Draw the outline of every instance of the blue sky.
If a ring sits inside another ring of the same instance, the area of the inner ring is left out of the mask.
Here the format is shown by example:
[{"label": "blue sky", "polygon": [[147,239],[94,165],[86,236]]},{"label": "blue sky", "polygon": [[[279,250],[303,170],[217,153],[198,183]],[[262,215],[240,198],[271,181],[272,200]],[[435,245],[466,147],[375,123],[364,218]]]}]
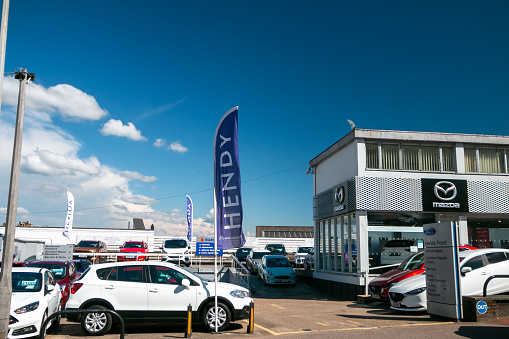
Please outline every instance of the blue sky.
[{"label": "blue sky", "polygon": [[350,131],[349,118],[360,128],[508,135],[509,91],[509,3],[505,1],[220,1],[63,1],[11,0],[8,26],[3,99],[0,124],[0,218],[5,218],[7,203],[18,82],[11,79],[15,68],[23,67],[36,74],[36,81],[28,85],[17,221],[29,220],[36,225],[64,226],[67,189],[73,193],[76,201],[74,227],[124,227],[136,216],[155,226],[157,235],[185,236],[185,194],[194,199],[195,236],[210,236],[213,231],[213,172],[212,143],[215,129],[224,112],[239,105],[239,142],[245,234],[254,234],[256,225],[312,225],[312,175],[304,175],[309,161]]}]

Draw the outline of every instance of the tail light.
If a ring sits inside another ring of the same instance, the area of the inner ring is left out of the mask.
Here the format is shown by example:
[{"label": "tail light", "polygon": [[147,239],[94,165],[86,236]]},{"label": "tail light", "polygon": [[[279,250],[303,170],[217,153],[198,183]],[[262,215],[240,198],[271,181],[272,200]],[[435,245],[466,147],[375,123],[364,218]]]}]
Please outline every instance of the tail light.
[{"label": "tail light", "polygon": [[381,252],[383,252],[387,249],[383,248],[382,247]]},{"label": "tail light", "polygon": [[71,294],[75,294],[83,285],[83,283],[73,283],[71,286],[70,290]]}]

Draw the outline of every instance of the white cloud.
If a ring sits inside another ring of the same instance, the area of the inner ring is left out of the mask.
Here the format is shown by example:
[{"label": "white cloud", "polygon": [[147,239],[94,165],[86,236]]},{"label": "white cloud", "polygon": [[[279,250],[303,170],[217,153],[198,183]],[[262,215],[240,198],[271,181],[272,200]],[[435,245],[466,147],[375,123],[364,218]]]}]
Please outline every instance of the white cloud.
[{"label": "white cloud", "polygon": [[111,135],[115,136],[124,137],[136,141],[145,141],[148,139],[142,136],[140,131],[136,129],[133,123],[130,122],[126,125],[123,124],[121,120],[109,119],[100,130],[101,133],[106,136]]},{"label": "white cloud", "polygon": [[[58,113],[63,117],[67,118],[83,120],[98,120],[108,115],[108,112],[100,107],[94,97],[68,84],[61,84],[47,88],[35,83],[31,82],[27,86],[27,91],[25,107],[31,110]],[[19,81],[11,77],[4,77],[2,104],[6,105],[17,106],[19,86]]]},{"label": "white cloud", "polygon": [[122,175],[128,179],[133,180],[139,180],[145,182],[152,182],[157,180],[158,179],[154,176],[145,176],[137,172],[129,171],[122,171],[121,174]]},{"label": "white cloud", "polygon": [[[17,212],[15,213],[19,214],[23,214],[28,213],[30,212],[26,209],[21,207],[17,207]],[[0,214],[6,214],[7,212],[7,208],[5,207],[1,207],[0,210]]]},{"label": "white cloud", "polygon": [[174,151],[174,152],[183,153],[188,151],[188,149],[181,144],[180,141],[175,141],[170,144],[170,149]]},{"label": "white cloud", "polygon": [[94,157],[89,158],[86,162],[75,157],[71,157],[45,150],[42,151],[36,148],[33,154],[30,154],[24,157],[24,162],[22,166],[22,171],[26,173],[31,173],[47,175],[76,175],[77,172],[93,175],[98,175],[100,172],[99,161]]},{"label": "white cloud", "polygon": [[153,145],[156,147],[161,148],[168,147],[166,140],[162,139],[159,138],[158,140],[157,138]]},{"label": "white cloud", "polygon": [[155,147],[161,148],[165,150],[171,150],[178,153],[184,153],[188,151],[188,150],[189,149],[182,145],[180,141],[175,141],[168,145],[166,140],[159,138],[158,140],[157,138],[153,145]]}]

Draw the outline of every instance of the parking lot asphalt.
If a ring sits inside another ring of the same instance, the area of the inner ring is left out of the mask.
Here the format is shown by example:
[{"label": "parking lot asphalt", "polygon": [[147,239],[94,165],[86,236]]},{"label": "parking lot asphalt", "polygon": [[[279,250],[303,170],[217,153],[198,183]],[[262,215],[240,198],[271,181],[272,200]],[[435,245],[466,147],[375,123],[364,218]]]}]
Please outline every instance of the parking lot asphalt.
[{"label": "parking lot asphalt", "polygon": [[[456,322],[445,319],[437,319],[424,312],[414,313],[406,313],[390,310],[388,305],[380,302],[365,304],[335,299],[301,281],[295,287],[283,286],[266,286],[253,275],[250,280],[254,291],[253,297],[255,301],[254,318],[254,332],[247,335],[248,321],[242,320],[231,324],[227,331],[217,334],[202,326],[193,326],[192,338],[210,338],[215,336],[265,338],[279,336],[286,338],[336,338],[340,337],[359,338],[373,337],[420,338],[475,338],[506,337],[509,330],[509,318],[502,319],[488,323],[478,323]],[[125,330],[125,338],[184,338],[185,324],[128,324]],[[74,338],[85,338],[79,324],[66,322],[64,318],[60,326],[48,337],[53,339]],[[112,329],[103,339],[120,338],[119,327]]]}]

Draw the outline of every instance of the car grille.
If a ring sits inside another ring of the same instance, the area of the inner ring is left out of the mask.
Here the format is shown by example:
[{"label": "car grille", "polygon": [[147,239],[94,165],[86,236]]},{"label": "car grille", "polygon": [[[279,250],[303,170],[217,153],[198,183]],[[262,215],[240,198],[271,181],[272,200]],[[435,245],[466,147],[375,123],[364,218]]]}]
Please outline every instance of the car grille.
[{"label": "car grille", "polygon": [[399,302],[403,300],[405,296],[403,295],[405,294],[397,293],[389,293],[390,299],[395,302]]},{"label": "car grille", "polygon": [[382,292],[382,288],[379,286],[369,286],[369,290],[373,293],[380,294]]},{"label": "car grille", "polygon": [[291,278],[290,276],[275,276],[275,279],[286,279],[287,280]]}]

